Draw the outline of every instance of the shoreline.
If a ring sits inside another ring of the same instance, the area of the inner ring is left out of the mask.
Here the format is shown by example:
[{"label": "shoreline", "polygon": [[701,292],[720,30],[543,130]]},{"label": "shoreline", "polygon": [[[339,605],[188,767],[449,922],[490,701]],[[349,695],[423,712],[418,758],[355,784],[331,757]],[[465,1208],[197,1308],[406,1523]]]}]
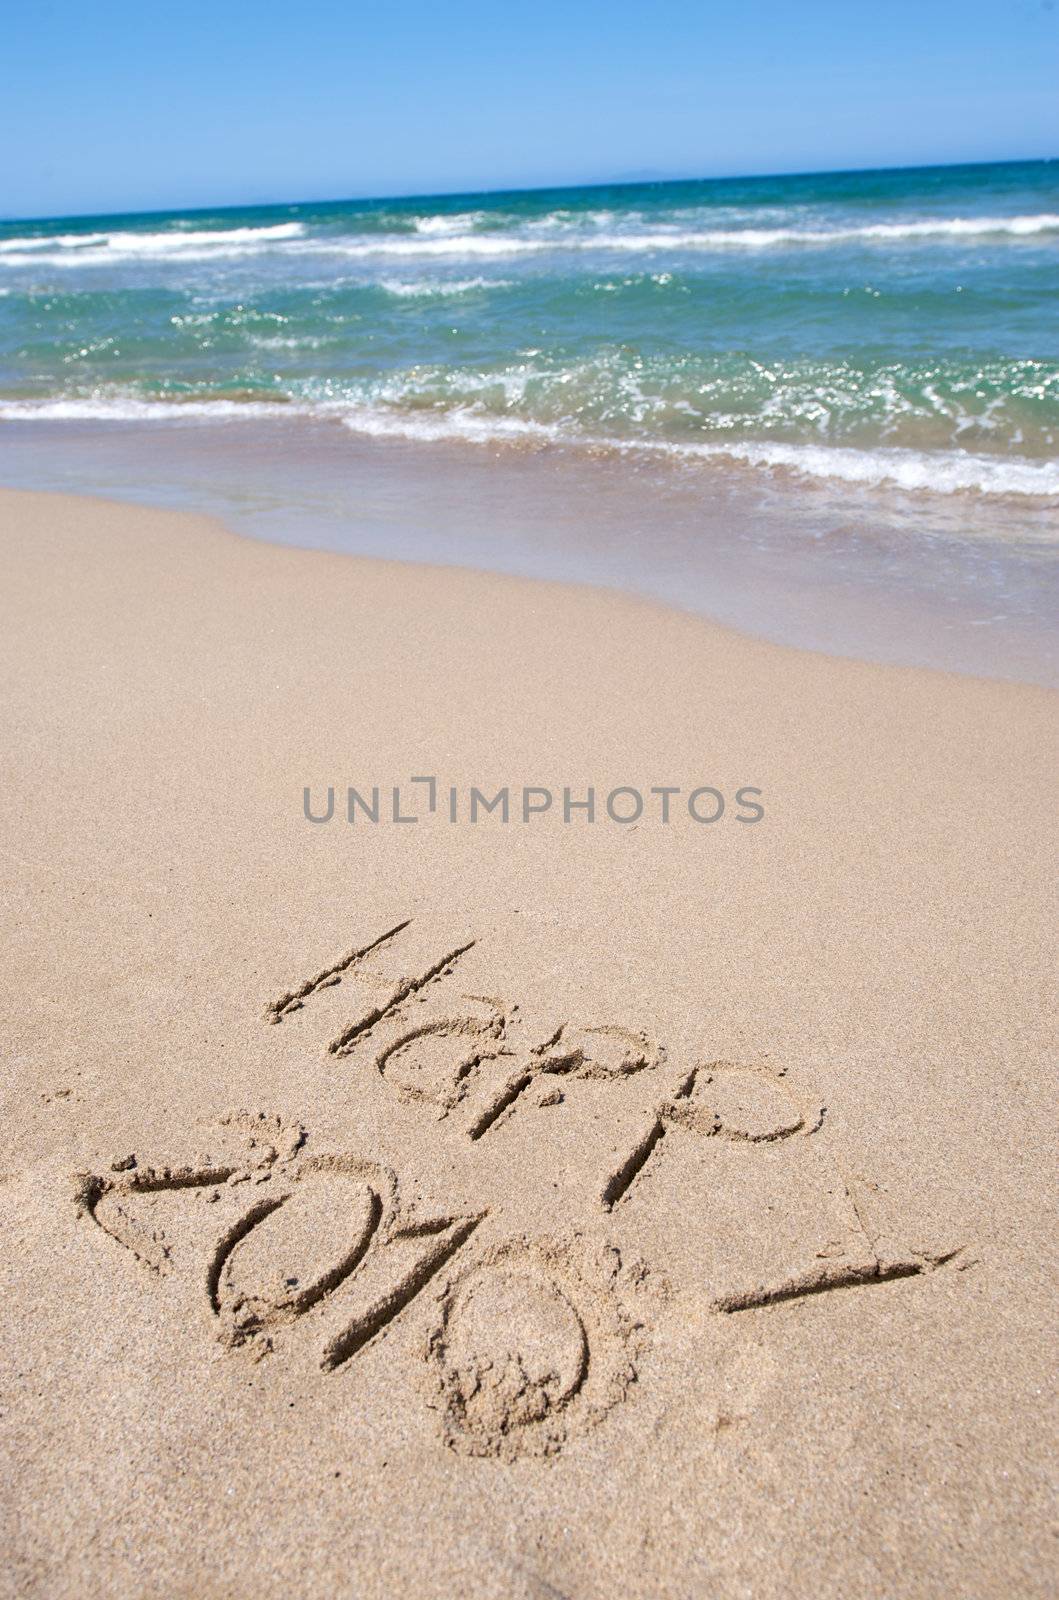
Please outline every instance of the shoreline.
[{"label": "shoreline", "polygon": [[759,483],[750,472],[601,457],[562,448],[510,450],[476,444],[360,438],[341,429],[285,428],[232,421],[225,424],[5,423],[0,430],[0,479],[19,489],[49,488],[216,516],[238,533],[282,545],[598,586],[642,596],[758,638],[858,659],[932,667],[966,674],[1059,685],[1052,602],[1059,606],[1059,570],[1047,535],[1049,507],[1038,508],[1039,540],[1003,532],[1003,507],[990,508],[997,525],[992,536],[965,531],[962,503],[945,508],[949,524],[924,531],[915,497],[893,496],[882,505],[851,491]]},{"label": "shoreline", "polygon": [[1059,494],[1053,451],[1045,447],[1026,455],[955,450],[951,444],[863,443],[818,443],[807,439],[628,435],[564,431],[562,424],[450,410],[376,409],[349,401],[321,401],[235,389],[195,397],[116,395],[88,399],[60,394],[50,397],[0,396],[0,422],[32,427],[121,425],[152,428],[162,423],[281,423],[342,428],[358,439],[489,450],[499,453],[560,451],[575,459],[698,467],[715,464],[720,470],[744,474],[750,484],[764,472],[777,473],[780,489],[809,492],[841,487],[853,493],[915,495],[924,509],[975,504],[1000,513],[1018,511],[1031,520],[1035,512],[1050,513]]},{"label": "shoreline", "polygon": [[[649,600],[587,586],[303,550],[243,537],[209,518],[64,495],[0,491],[0,543],[6,577],[0,926],[6,1050],[0,1218],[7,1239],[0,1353],[9,1488],[0,1515],[12,1595],[237,1593],[480,1595],[785,1594],[920,1596],[965,1587],[968,1569],[988,1591],[1048,1595],[1046,1392],[1054,1345],[1050,1288],[1051,899],[1040,866],[1054,845],[1054,693],[1036,686],[846,660],[750,638]],[[495,812],[448,822],[444,794],[505,785],[585,789],[673,785],[682,795],[668,825],[655,807],[628,825],[552,806],[524,826]],[[418,821],[305,821],[303,787],[351,782],[364,794],[435,775],[438,809],[416,788]],[[700,824],[682,802],[698,784],[732,795],[744,783],[761,789],[762,819]]]},{"label": "shoreline", "polygon": [[[469,580],[491,580],[561,592],[596,594],[603,600],[638,607],[661,618],[679,618],[740,644],[821,659],[843,667],[877,669],[1038,691],[1050,696],[1059,689],[1059,663],[1054,678],[1022,678],[914,661],[880,659],[850,650],[830,649],[814,643],[795,643],[726,621],[688,605],[616,583],[587,576],[569,578],[451,560],[388,555],[309,541],[305,543],[251,533],[238,526],[240,518],[199,507],[158,503],[137,497],[115,498],[102,491],[24,488],[0,481],[0,503],[13,497],[53,499],[98,507],[101,511],[121,509],[174,518],[184,524],[201,523],[214,536],[300,555],[335,558],[342,564],[392,570],[396,582],[405,573],[465,576]],[[284,516],[290,518],[294,508],[285,508]],[[456,467],[464,465],[457,455]]]}]

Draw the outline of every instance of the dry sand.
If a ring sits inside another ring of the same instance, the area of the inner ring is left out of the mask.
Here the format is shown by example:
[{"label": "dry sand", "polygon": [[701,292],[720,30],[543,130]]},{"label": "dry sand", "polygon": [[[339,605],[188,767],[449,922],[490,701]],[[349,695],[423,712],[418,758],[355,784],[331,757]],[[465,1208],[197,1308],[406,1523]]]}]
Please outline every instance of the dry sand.
[{"label": "dry sand", "polygon": [[[2,495],[4,1093],[2,1184],[3,1593],[24,1596],[497,1596],[1043,1595],[1051,1591],[1053,1171],[1048,860],[1055,698],[1044,690],[840,661],[763,644],[609,593],[286,550],[240,540],[204,520],[60,497]],[[552,787],[548,815],[447,821],[448,788]],[[668,825],[653,798],[635,827],[606,819],[604,797],[618,785],[680,787]],[[382,786],[380,823],[344,821],[345,786]],[[690,819],[683,797],[700,784],[722,790],[728,809],[710,826]],[[334,820],[314,826],[302,816],[303,785],[337,788]],[[593,784],[599,815],[562,822],[561,790]],[[739,787],[762,790],[760,822],[736,820]],[[393,781],[418,823],[386,821]],[[437,811],[408,778],[437,775]]]}]

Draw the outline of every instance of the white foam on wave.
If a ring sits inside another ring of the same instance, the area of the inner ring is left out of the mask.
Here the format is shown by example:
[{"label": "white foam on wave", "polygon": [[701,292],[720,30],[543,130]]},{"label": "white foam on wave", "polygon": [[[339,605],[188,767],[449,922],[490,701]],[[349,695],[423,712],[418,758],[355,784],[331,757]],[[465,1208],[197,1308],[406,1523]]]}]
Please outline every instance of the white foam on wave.
[{"label": "white foam on wave", "polygon": [[305,231],[303,223],[292,222],[268,226],[209,230],[178,229],[153,232],[115,231],[108,233],[17,237],[0,241],[0,265],[21,266],[46,264],[61,266],[107,265],[128,261],[151,259],[199,260],[250,253],[301,238]]},{"label": "white foam on wave", "polygon": [[109,236],[104,233],[86,233],[82,234],[49,235],[18,237],[0,241],[0,251],[18,253],[58,247],[71,249],[95,246],[106,243]]},{"label": "white foam on wave", "polygon": [[345,427],[354,432],[381,438],[402,438],[424,442],[460,441],[478,444],[493,444],[527,439],[575,445],[588,442],[570,434],[557,425],[513,417],[492,416],[471,410],[403,412],[341,402],[332,402],[322,408],[333,412]]},{"label": "white foam on wave", "polygon": [[339,404],[335,406],[345,427],[365,434],[442,442],[445,438],[488,444],[517,438],[623,452],[660,454],[679,459],[728,459],[758,468],[787,470],[802,476],[874,487],[892,486],[907,491],[940,494],[973,493],[980,495],[1059,498],[1059,462],[993,457],[970,453],[886,448],[863,450],[848,447],[746,441],[704,442],[634,439],[575,434],[558,424],[546,424],[518,418],[495,417],[472,411],[406,413]]},{"label": "white foam on wave", "polygon": [[458,234],[476,226],[484,217],[486,213],[479,211],[462,213],[420,215],[413,219],[416,232],[425,235],[441,235]]},{"label": "white foam on wave", "polygon": [[349,430],[366,436],[438,443],[452,441],[486,445],[528,441],[633,454],[661,455],[680,460],[729,460],[767,471],[782,470],[809,479],[944,495],[961,494],[1059,500],[1059,462],[951,451],[923,451],[894,447],[873,449],[768,441],[688,441],[619,438],[574,432],[563,425],[466,409],[404,411],[339,399],[305,402],[209,400],[157,401],[131,396],[101,396],[46,400],[0,401],[0,420],[160,422],[173,420],[222,422],[280,418],[334,418]]},{"label": "white foam on wave", "polygon": [[543,237],[539,232],[477,234],[444,232],[440,237],[385,235],[366,237],[307,238],[297,248],[301,251],[338,254],[354,258],[387,255],[412,257],[431,256],[497,257],[564,251],[607,251],[643,253],[679,250],[756,250],[795,245],[817,248],[861,242],[870,244],[922,240],[950,240],[984,236],[1027,238],[1059,232],[1059,214],[1042,213],[1008,217],[931,218],[830,228],[793,227],[661,228],[649,231],[593,230],[569,227],[563,232]]},{"label": "white foam on wave", "polygon": [[678,251],[758,251],[783,247],[824,248],[837,245],[891,243],[993,236],[1027,238],[1059,231],[1059,215],[1046,214],[1032,217],[929,220],[845,228],[746,228],[593,233],[575,232],[549,237],[529,237],[519,234],[448,235],[436,238],[381,235],[370,238],[305,239],[297,248],[299,253],[332,254],[354,259],[387,256],[412,258],[429,257],[496,258],[564,252],[664,253]]},{"label": "white foam on wave", "polygon": [[940,494],[973,493],[984,495],[1059,498],[1059,463],[950,451],[919,451],[895,447],[867,450],[850,447],[771,443],[734,443],[715,446],[676,446],[681,453],[723,454],[757,467],[786,469],[806,476],[868,486],[891,486],[907,491]]},{"label": "white foam on wave", "polygon": [[407,281],[381,279],[376,287],[398,298],[438,297],[456,296],[486,290],[510,287],[510,280],[475,277],[466,279],[425,279],[417,281]]},{"label": "white foam on wave", "polygon": [[75,397],[47,400],[0,400],[0,421],[56,421],[157,422],[179,420],[227,421],[283,417],[306,409],[295,404],[277,401],[237,401],[224,399],[176,401],[148,400],[132,396]]},{"label": "white foam on wave", "polygon": [[995,235],[1025,238],[1059,231],[1059,214],[1046,213],[1016,217],[938,218],[822,229],[804,228],[744,228],[616,234],[579,242],[585,247],[638,251],[669,249],[765,249],[778,246],[802,246],[819,247],[856,242],[895,242],[920,239],[953,239]]},{"label": "white foam on wave", "polygon": [[562,251],[641,253],[684,251],[759,251],[780,247],[825,248],[838,245],[960,240],[981,237],[1026,239],[1059,233],[1059,214],[931,218],[824,228],[794,227],[659,228],[648,231],[589,229],[566,223],[562,232],[542,236],[538,231],[483,233],[453,230],[473,227],[483,213],[415,218],[416,234],[312,235],[301,222],[220,230],[177,229],[146,233],[115,231],[110,233],[27,236],[0,240],[0,267],[53,266],[102,266],[150,260],[204,261],[247,256],[278,248],[292,254],[361,259],[375,257],[490,259]]},{"label": "white foam on wave", "polygon": [[358,238],[354,237],[319,238],[306,240],[300,248],[303,253],[330,254],[357,259],[380,255],[403,257],[461,256],[468,257],[498,257],[539,252],[551,248],[546,242],[528,239],[513,235],[475,235],[463,234],[436,238],[402,235],[381,235]]}]

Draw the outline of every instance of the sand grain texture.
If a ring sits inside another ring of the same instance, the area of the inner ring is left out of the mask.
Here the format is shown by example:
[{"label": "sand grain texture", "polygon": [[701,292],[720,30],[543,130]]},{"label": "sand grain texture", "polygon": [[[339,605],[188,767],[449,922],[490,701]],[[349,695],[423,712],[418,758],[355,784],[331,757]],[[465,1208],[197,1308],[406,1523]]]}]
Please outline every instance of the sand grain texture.
[{"label": "sand grain texture", "polygon": [[[766,645],[608,593],[257,546],[202,520],[62,497],[2,495],[4,1060],[2,1178],[3,1592],[21,1596],[560,1595],[1045,1595],[1051,1591],[1053,1082],[1049,913],[1054,696],[1036,689],[844,662]],[[447,786],[758,785],[767,811],[761,824],[514,822],[306,823],[302,785],[386,784],[426,772]]]}]

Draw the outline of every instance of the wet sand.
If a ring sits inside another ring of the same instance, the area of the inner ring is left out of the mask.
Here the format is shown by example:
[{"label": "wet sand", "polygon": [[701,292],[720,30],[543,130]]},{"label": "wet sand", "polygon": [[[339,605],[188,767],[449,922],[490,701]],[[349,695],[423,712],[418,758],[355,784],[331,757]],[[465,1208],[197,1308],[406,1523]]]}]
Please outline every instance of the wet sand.
[{"label": "wet sand", "polygon": [[994,678],[1059,686],[1054,616],[1059,612],[1056,505],[1014,497],[909,494],[815,481],[792,473],[556,446],[495,446],[361,437],[340,425],[304,419],[202,421],[4,423],[0,430],[0,483],[16,488],[58,490],[214,515],[235,531],[285,545],[618,589],[778,643],[887,664],[924,666]]}]

